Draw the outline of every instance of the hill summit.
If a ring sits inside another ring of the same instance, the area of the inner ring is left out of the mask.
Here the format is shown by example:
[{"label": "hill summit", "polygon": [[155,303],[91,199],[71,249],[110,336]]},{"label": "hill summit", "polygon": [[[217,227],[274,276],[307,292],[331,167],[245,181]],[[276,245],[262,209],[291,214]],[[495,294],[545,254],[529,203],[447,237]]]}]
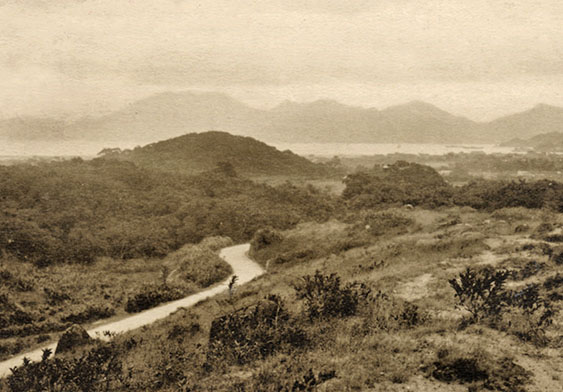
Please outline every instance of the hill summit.
[{"label": "hill summit", "polygon": [[106,158],[131,161],[140,166],[149,168],[193,174],[216,169],[229,170],[246,175],[320,175],[328,172],[325,166],[314,163],[288,150],[280,151],[273,147],[252,138],[232,135],[226,132],[214,131],[199,133],[192,133],[129,150],[106,149],[99,153]]}]

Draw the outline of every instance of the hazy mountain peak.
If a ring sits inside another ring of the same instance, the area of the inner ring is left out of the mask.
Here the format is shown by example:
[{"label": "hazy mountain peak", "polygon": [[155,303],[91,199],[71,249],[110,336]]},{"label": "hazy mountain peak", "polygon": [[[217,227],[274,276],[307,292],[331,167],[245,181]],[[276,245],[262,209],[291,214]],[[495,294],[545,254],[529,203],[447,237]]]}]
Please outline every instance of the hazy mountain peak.
[{"label": "hazy mountain peak", "polygon": [[531,109],[530,110],[530,111],[539,112],[561,111],[563,111],[563,108],[562,108],[548,104],[543,103],[539,103]]},{"label": "hazy mountain peak", "polygon": [[406,103],[392,106],[387,108],[386,110],[401,110],[419,112],[424,113],[440,113],[449,114],[449,113],[431,104],[424,101],[418,100],[413,100]]},{"label": "hazy mountain peak", "polygon": [[404,143],[495,143],[515,138],[528,138],[536,134],[563,131],[563,109],[545,104],[540,104],[528,110],[485,123],[479,123],[449,113],[427,102],[415,100],[381,110],[347,105],[332,99],[321,99],[310,102],[299,102],[285,101],[270,110],[263,110],[252,107],[226,94],[214,92],[187,91],[162,92],[132,103],[123,109],[101,116],[84,118],[65,124],[49,118],[29,119],[7,119],[0,122],[0,139],[9,140],[85,140],[110,142],[114,144],[144,144],[193,132],[220,129],[236,134],[249,136],[268,142],[309,142]]}]

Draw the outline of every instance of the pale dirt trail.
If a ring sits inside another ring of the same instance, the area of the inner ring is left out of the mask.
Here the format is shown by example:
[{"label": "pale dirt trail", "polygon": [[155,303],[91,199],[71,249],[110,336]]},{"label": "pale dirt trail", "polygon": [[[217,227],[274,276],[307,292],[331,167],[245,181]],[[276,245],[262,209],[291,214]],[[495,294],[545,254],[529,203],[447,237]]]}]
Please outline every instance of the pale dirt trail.
[{"label": "pale dirt trail", "polygon": [[[152,323],[168,316],[180,308],[190,307],[201,301],[223,292],[227,289],[232,274],[228,279],[217,285],[203,291],[186,297],[142,312],[117,321],[104,324],[88,329],[88,332],[91,336],[106,340],[109,338],[104,336],[104,332],[108,331],[112,333],[121,333],[133,330]],[[263,274],[264,270],[256,263],[248,258],[247,254],[250,244],[243,244],[224,248],[220,252],[220,256],[232,267],[233,275],[238,276],[237,285],[242,285]],[[42,350],[48,348],[55,352],[56,342],[14,357],[0,363],[0,377],[4,377],[10,374],[10,368],[21,365],[24,357],[34,361],[40,361],[42,354]]]}]

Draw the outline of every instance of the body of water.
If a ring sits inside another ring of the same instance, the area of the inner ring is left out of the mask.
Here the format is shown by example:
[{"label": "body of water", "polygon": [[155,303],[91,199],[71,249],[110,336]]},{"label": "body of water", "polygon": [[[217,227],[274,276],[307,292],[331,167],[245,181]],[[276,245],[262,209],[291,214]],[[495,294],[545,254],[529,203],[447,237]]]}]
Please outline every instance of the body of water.
[{"label": "body of water", "polygon": [[443,155],[450,153],[462,153],[480,152],[488,154],[498,153],[502,154],[515,153],[515,149],[511,147],[502,147],[494,145],[485,145],[437,144],[423,144],[405,143],[401,144],[379,143],[280,143],[272,145],[281,150],[290,150],[298,155],[330,157],[335,156],[356,156],[385,155],[397,153],[412,154]]},{"label": "body of water", "polygon": [[[401,144],[381,143],[269,143],[280,150],[290,150],[298,155],[309,156],[331,157],[336,155],[341,156],[350,156],[383,155],[396,153],[413,154],[444,155],[450,153],[460,153],[483,152],[487,154],[496,153],[506,154],[517,152],[511,147],[501,147],[494,145],[424,144],[405,143]],[[0,160],[12,157],[24,157],[43,156],[47,157],[58,156],[73,157],[71,156],[92,157],[106,147],[132,148],[136,146],[132,143],[116,143],[100,141],[74,141],[48,142],[40,142],[0,143]]]}]

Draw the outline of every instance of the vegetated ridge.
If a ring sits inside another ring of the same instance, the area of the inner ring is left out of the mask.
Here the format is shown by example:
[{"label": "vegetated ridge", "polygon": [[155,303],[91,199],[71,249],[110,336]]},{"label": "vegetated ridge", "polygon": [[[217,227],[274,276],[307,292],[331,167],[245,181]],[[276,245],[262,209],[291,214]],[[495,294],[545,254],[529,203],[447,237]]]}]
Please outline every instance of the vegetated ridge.
[{"label": "vegetated ridge", "polygon": [[323,175],[328,173],[328,169],[324,165],[316,164],[287,150],[282,152],[273,147],[249,137],[235,136],[225,132],[212,131],[200,133],[192,133],[129,150],[122,151],[109,149],[101,152],[106,158],[131,161],[139,166],[191,174],[216,169],[219,163],[225,171],[234,170],[231,174],[239,173],[249,175]]}]

